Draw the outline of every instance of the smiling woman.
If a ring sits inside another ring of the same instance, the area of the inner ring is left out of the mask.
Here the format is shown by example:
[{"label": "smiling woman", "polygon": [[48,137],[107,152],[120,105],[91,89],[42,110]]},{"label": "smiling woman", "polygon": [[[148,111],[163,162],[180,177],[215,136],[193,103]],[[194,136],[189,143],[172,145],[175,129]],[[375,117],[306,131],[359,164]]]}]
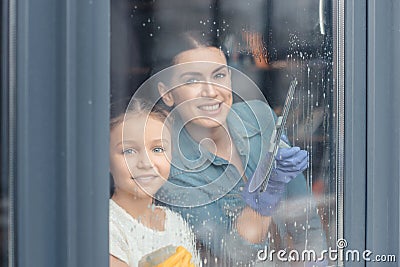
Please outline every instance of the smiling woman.
[{"label": "smiling woman", "polygon": [[[186,32],[181,35],[171,37],[178,52],[181,42],[185,48],[169,59],[171,66],[153,77],[140,88],[136,95],[145,95],[150,89],[152,79],[158,80],[158,89],[163,102],[171,109],[171,115],[174,119],[172,134],[174,141],[170,180],[157,193],[157,199],[182,214],[193,228],[197,238],[201,244],[203,253],[211,253],[205,258],[209,261],[214,259],[223,264],[248,265],[257,264],[257,251],[263,246],[271,246],[270,233],[271,218],[275,216],[280,202],[284,196],[292,202],[301,199],[308,199],[307,203],[314,203],[306,188],[306,182],[301,172],[307,168],[308,157],[307,152],[298,148],[291,149],[282,141],[280,152],[276,158],[277,164],[269,180],[269,185],[266,191],[249,192],[248,185],[259,167],[264,165],[263,159],[272,135],[276,116],[268,105],[262,101],[247,99],[246,93],[241,95],[232,90],[232,75],[238,72],[227,66],[227,59],[220,49],[210,44],[205,37],[196,32]],[[317,251],[326,248],[320,219],[317,215],[315,207],[311,204],[306,216],[295,217],[299,225],[308,225],[307,231],[302,231],[285,219],[287,227],[276,218],[279,229],[288,232],[296,246],[302,246],[307,239],[308,245]],[[233,103],[234,93],[241,101]],[[242,73],[242,85],[248,80]],[[303,209],[304,205],[298,203],[296,208]],[[249,83],[246,89],[256,88]],[[286,184],[290,193],[285,194]],[[163,60],[168,56],[160,55]]]}]

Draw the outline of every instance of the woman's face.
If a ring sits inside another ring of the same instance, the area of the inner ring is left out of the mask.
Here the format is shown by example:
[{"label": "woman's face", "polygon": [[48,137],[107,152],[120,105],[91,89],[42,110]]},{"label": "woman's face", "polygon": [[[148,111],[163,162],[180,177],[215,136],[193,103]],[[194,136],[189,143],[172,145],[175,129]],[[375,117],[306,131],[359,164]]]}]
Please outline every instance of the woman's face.
[{"label": "woman's face", "polygon": [[157,119],[143,115],[127,115],[124,122],[124,127],[122,122],[113,128],[110,133],[110,171],[113,177],[115,186],[115,192],[121,194],[127,195],[134,198],[141,198],[154,195],[162,185],[168,177],[170,169],[171,147],[171,136],[167,128],[163,126],[163,122]]},{"label": "woman's face", "polygon": [[187,125],[194,125],[209,128],[219,127],[225,124],[226,118],[232,104],[231,75],[225,56],[220,50],[214,47],[203,47],[185,51],[179,54],[175,58],[175,64],[172,68],[172,76],[168,87],[161,83],[162,88],[161,93],[168,91],[163,97],[164,102],[176,110]]}]

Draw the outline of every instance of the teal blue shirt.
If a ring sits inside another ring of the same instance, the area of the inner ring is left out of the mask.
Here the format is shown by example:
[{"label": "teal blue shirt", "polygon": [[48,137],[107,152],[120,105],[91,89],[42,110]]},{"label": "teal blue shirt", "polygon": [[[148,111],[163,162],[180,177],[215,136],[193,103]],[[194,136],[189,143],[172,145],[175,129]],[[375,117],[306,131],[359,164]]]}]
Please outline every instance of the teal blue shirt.
[{"label": "teal blue shirt", "polygon": [[[254,262],[257,258],[257,251],[272,244],[273,240],[269,240],[264,244],[251,244],[241,237],[233,226],[237,217],[246,205],[240,194],[245,185],[244,179],[235,166],[228,161],[213,154],[194,141],[178,119],[174,122],[173,137],[173,155],[169,180],[158,193],[156,198],[178,212],[188,221],[202,245],[216,256],[235,264],[242,263],[246,264]],[[234,103],[227,117],[227,123],[229,132],[242,161],[245,176],[251,178],[262,157],[267,151],[275,122],[275,115],[268,105],[260,100]],[[288,184],[284,202],[274,217],[274,221],[278,226],[281,237],[290,236],[294,245],[304,250],[306,239],[308,244],[307,248],[319,250],[325,247],[324,234],[312,198],[303,175],[299,175]],[[288,208],[295,209],[292,213]]]}]

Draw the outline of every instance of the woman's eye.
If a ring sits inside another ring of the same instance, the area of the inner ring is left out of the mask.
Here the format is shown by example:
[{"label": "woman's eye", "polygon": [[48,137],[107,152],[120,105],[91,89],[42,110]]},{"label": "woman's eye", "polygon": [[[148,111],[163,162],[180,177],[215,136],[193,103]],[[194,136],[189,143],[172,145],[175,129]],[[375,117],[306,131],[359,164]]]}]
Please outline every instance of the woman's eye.
[{"label": "woman's eye", "polygon": [[226,74],[224,73],[216,73],[218,74],[214,75],[214,79],[222,79],[226,77]]},{"label": "woman's eye", "polygon": [[129,149],[124,149],[123,152],[123,154],[127,155],[134,154],[136,151],[134,149],[128,148]]},{"label": "woman's eye", "polygon": [[155,147],[155,149],[154,147],[152,151],[156,153],[162,153],[166,150],[162,147]]}]

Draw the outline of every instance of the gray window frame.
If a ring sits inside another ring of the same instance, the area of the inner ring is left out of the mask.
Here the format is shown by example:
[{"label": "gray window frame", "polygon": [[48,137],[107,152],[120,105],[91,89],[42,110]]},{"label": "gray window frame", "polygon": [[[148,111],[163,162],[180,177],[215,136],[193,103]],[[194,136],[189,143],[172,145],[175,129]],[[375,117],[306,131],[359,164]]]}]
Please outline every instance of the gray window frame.
[{"label": "gray window frame", "polygon": [[10,75],[10,112],[16,116],[10,119],[16,122],[15,129],[9,129],[15,138],[14,148],[15,158],[10,164],[10,174],[15,184],[15,199],[13,213],[15,240],[9,266],[108,266],[108,207],[109,185],[108,175],[109,89],[109,32],[109,1],[89,1],[71,0],[65,1],[39,0],[34,2],[27,0],[9,0],[11,41],[15,38],[15,47],[10,50],[10,70],[15,76]]},{"label": "gray window frame", "polygon": [[[349,249],[370,250],[375,254],[394,254],[399,262],[399,212],[400,204],[399,200],[400,160],[400,121],[398,117],[400,113],[400,81],[398,77],[400,70],[399,60],[400,56],[399,48],[400,42],[400,21],[398,17],[400,10],[400,0],[371,0],[361,1],[351,0],[346,2],[345,47],[345,153],[344,236],[348,242]],[[348,263],[348,266],[375,266],[379,263],[361,261]],[[383,263],[387,266],[397,266],[397,262]]]},{"label": "gray window frame", "polygon": [[[385,1],[369,0],[367,10],[367,104],[367,137],[366,141],[367,145],[366,160],[367,182],[366,223],[367,227],[366,236],[366,247],[378,254],[396,254],[399,262],[399,210],[400,158],[400,121],[399,117],[400,111],[400,82],[399,78],[400,70],[399,60],[400,56],[399,48],[400,42],[400,21],[398,17],[400,10],[400,4],[398,0]],[[396,261],[392,266],[398,266]],[[374,265],[370,263],[366,266]]]}]

